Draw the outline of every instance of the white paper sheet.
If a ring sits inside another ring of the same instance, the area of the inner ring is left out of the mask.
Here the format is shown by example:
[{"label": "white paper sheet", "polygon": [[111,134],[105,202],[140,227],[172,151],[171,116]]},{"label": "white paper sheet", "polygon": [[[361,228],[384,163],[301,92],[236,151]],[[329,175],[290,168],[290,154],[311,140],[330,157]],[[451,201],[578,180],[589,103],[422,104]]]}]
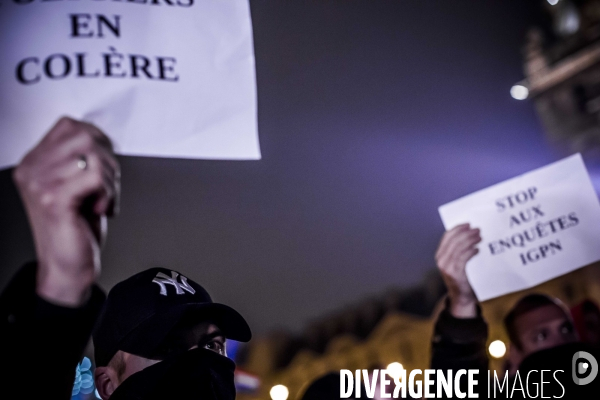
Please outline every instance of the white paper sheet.
[{"label": "white paper sheet", "polygon": [[479,253],[467,263],[468,278],[479,300],[482,301],[534,286],[594,262],[600,259],[600,205],[581,156],[578,154],[474,193],[439,207],[439,212],[445,227],[448,230],[459,224],[467,222],[481,230],[482,241],[479,245]]},{"label": "white paper sheet", "polygon": [[120,154],[168,157],[219,159],[260,159],[257,126],[256,87],[252,30],[248,0],[2,0],[0,9],[0,168],[15,164],[44,134],[61,115],[88,120],[103,129],[114,141]]}]

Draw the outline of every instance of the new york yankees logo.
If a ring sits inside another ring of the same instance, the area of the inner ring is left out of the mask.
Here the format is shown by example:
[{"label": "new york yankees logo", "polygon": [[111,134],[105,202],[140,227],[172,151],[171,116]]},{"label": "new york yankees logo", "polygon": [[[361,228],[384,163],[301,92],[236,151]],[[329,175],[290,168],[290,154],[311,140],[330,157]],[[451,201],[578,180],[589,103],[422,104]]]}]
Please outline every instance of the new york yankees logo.
[{"label": "new york yankees logo", "polygon": [[[194,295],[196,290],[189,285],[185,276],[181,275],[174,271],[171,271],[171,277],[161,272],[157,273],[156,277],[151,282],[156,283],[160,286],[160,294],[166,296],[167,296],[167,290],[166,285],[171,285],[175,287],[176,293],[178,295],[182,294],[186,291]],[[176,280],[179,275],[181,283]]]}]

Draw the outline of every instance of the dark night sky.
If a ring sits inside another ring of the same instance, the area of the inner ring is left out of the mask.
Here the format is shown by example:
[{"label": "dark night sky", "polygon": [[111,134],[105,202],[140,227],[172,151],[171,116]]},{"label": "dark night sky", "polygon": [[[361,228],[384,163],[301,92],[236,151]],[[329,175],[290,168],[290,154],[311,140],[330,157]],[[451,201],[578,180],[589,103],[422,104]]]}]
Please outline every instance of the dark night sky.
[{"label": "dark night sky", "polygon": [[[232,305],[245,315],[257,334],[276,327],[301,328],[310,319],[393,286],[407,287],[419,283],[425,272],[434,268],[433,255],[443,229],[436,207],[448,201],[563,157],[546,142],[531,103],[512,100],[508,89],[523,78],[521,52],[525,31],[539,16],[536,9],[544,0],[328,0],[294,1],[252,0],[258,87],[259,128],[263,160],[243,162],[180,160],[121,157],[123,173],[122,215],[110,224],[109,239],[104,255],[101,282],[104,288],[148,266],[165,266],[177,269],[204,285],[216,300]],[[4,285],[20,264],[34,256],[26,221],[7,171],[0,173],[0,285]]]}]

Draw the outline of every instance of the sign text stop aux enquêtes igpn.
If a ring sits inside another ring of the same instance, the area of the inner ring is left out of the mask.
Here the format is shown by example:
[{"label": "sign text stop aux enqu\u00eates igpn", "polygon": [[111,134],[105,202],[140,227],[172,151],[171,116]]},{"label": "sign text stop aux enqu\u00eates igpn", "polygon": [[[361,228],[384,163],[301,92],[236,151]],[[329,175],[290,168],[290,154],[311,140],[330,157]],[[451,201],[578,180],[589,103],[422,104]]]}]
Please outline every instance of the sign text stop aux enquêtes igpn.
[{"label": "sign text stop aux enqu\u00eates igpn", "polygon": [[260,159],[256,117],[256,89],[252,32],[248,1],[241,0],[1,0],[0,5],[0,53],[4,57],[0,69],[0,127],[4,133],[0,148],[0,168],[16,163],[23,155],[61,115],[66,114],[95,123],[109,134],[120,152],[125,154],[201,158]]},{"label": "sign text stop aux enqu\u00eates igpn", "polygon": [[596,261],[600,259],[600,205],[580,155],[575,155],[565,159],[474,193],[440,207],[439,211],[446,229],[450,229],[459,224],[468,222],[473,226],[481,229],[482,242],[478,246],[479,252],[467,265],[467,272],[471,285],[481,301],[531,287]]}]

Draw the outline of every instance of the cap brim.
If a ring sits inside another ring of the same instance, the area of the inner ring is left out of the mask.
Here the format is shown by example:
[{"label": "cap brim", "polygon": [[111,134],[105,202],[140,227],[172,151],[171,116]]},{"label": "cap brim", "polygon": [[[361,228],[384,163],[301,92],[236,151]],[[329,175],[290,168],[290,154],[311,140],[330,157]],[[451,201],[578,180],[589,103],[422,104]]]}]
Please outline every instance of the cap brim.
[{"label": "cap brim", "polygon": [[126,335],[119,345],[119,350],[151,359],[154,351],[164,340],[172,329],[185,317],[187,321],[209,321],[215,324],[223,333],[226,338],[242,342],[248,342],[252,336],[249,325],[241,315],[231,307],[218,303],[187,303],[172,308],[167,312],[155,314],[147,319]]},{"label": "cap brim", "polygon": [[250,327],[242,316],[234,309],[226,305],[218,303],[212,303],[208,304],[191,304],[184,314],[193,318],[198,318],[198,322],[206,318],[219,327],[224,334],[226,338],[242,342],[248,342],[252,336]]}]

